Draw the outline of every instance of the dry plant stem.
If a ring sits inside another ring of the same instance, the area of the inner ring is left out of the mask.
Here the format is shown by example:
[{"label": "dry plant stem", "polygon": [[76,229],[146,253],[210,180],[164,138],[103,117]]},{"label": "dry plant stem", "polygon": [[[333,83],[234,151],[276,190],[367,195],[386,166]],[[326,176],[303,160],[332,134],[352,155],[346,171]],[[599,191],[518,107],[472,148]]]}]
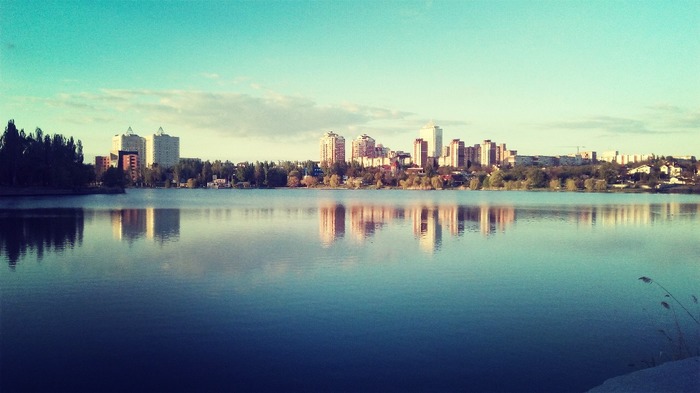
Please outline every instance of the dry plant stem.
[{"label": "dry plant stem", "polygon": [[686,307],[671,293],[663,286],[654,280],[648,277],[644,276],[639,278],[639,280],[641,280],[645,283],[653,283],[657,285],[682,308],[683,308],[690,317],[694,322],[695,320],[696,324],[700,325],[700,321],[698,321]]}]

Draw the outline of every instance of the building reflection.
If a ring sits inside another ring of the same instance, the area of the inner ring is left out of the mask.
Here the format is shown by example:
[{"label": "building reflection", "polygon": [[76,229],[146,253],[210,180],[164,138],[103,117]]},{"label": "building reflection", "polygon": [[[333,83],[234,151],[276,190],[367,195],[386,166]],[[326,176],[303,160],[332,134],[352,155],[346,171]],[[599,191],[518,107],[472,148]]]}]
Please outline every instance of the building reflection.
[{"label": "building reflection", "polygon": [[377,230],[379,230],[393,219],[396,209],[392,207],[354,205],[349,208],[350,212],[351,234],[356,241],[361,242],[373,236]]},{"label": "building reflection", "polygon": [[439,209],[435,207],[421,206],[410,209],[413,222],[413,234],[419,241],[419,246],[423,251],[430,252],[436,251],[440,246],[442,242],[442,223],[440,219]]},{"label": "building reflection", "polygon": [[663,204],[609,205],[576,206],[551,208],[543,207],[490,206],[438,205],[393,206],[349,204],[347,208],[342,204],[330,204],[319,207],[320,237],[323,244],[328,245],[343,237],[345,232],[345,211],[349,211],[350,228],[351,238],[358,242],[363,242],[394,221],[409,221],[412,225],[413,234],[418,241],[420,250],[430,253],[439,250],[443,240],[443,233],[456,237],[462,236],[467,232],[490,236],[505,232],[516,223],[518,218],[535,221],[544,219],[568,222],[586,226],[614,226],[647,225],[659,220],[675,220],[700,217],[700,205],[694,204],[667,203]]},{"label": "building reflection", "polygon": [[131,243],[138,239],[143,238],[152,239],[160,243],[175,240],[179,238],[180,230],[180,209],[162,209],[148,208],[146,209],[125,209],[110,211],[113,235],[117,239]]},{"label": "building reflection", "polygon": [[319,232],[322,244],[329,245],[338,239],[344,237],[345,231],[345,207],[340,204],[331,204],[319,207]]},{"label": "building reflection", "polygon": [[41,260],[45,252],[56,252],[82,244],[85,219],[83,209],[58,209],[8,210],[2,209],[0,213],[0,252],[7,260],[10,268],[14,268],[19,260],[29,252],[36,252],[37,258]]}]

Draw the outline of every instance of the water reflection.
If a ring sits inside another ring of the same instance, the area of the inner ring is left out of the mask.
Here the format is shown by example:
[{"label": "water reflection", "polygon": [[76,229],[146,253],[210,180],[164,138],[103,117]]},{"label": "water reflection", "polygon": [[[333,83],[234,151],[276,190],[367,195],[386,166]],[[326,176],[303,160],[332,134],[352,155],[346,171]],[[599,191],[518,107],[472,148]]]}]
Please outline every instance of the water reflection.
[{"label": "water reflection", "polygon": [[323,245],[327,245],[333,243],[334,241],[343,237],[345,233],[345,206],[338,204],[332,204],[334,205],[322,206],[319,209],[319,223],[320,239]]},{"label": "water reflection", "polygon": [[[10,267],[14,268],[19,260],[29,252],[35,252],[40,261],[46,251],[59,251],[82,244],[86,210],[75,208],[57,208],[55,209],[0,209],[0,254],[6,258]],[[180,209],[125,209],[109,211],[114,238],[131,243],[140,238],[152,239],[161,244],[178,239],[180,234]]]},{"label": "water reflection", "polygon": [[487,236],[504,232],[518,220],[555,220],[591,226],[640,226],[649,225],[656,221],[693,219],[700,215],[700,205],[675,203],[657,204],[570,206],[550,207],[491,206],[487,205],[435,205],[395,206],[348,204],[338,204],[323,204],[319,208],[319,230],[321,242],[327,246],[344,236],[346,224],[346,211],[349,211],[350,232],[353,239],[362,242],[372,237],[378,231],[393,221],[409,221],[412,225],[414,237],[419,241],[420,248],[427,252],[434,252],[440,248],[444,231],[454,237],[462,236],[466,232],[477,232]]},{"label": "water reflection", "polygon": [[148,239],[153,239],[162,244],[167,241],[178,240],[180,232],[180,209],[160,209],[149,208],[145,209],[127,209],[115,210],[110,212],[113,234],[116,239],[122,240],[131,243],[140,238],[144,237]]},{"label": "water reflection", "polygon": [[84,221],[84,214],[82,209],[41,209],[23,210],[1,209],[0,214],[0,250],[2,254],[8,261],[10,268],[14,268],[20,258],[24,257],[28,251],[35,251],[38,259],[42,259],[45,251],[60,251],[66,248],[73,248],[76,244],[80,245],[83,239]]},{"label": "water reflection", "polygon": [[[207,209],[197,212],[211,219],[230,221],[242,214],[241,226],[254,221],[266,225],[264,221],[277,222],[280,218],[289,221],[317,216],[320,242],[325,248],[346,237],[356,243],[362,243],[371,239],[379,232],[394,224],[405,227],[412,232],[421,250],[430,253],[440,250],[444,236],[460,237],[467,233],[478,233],[488,237],[511,230],[517,222],[550,220],[571,223],[585,227],[648,226],[656,222],[672,220],[694,220],[700,216],[700,203],[671,203],[649,204],[529,206],[515,205],[467,205],[436,203],[405,205],[396,204],[384,205],[361,202],[341,203],[325,201],[316,208],[278,207]],[[58,251],[82,244],[85,216],[85,210],[77,208],[55,209],[0,209],[0,252],[12,268],[30,251],[34,251],[40,260],[46,251]],[[114,238],[130,244],[142,238],[151,239],[160,244],[179,240],[182,214],[192,210],[176,208],[143,208],[135,209],[103,210],[108,215]]]}]

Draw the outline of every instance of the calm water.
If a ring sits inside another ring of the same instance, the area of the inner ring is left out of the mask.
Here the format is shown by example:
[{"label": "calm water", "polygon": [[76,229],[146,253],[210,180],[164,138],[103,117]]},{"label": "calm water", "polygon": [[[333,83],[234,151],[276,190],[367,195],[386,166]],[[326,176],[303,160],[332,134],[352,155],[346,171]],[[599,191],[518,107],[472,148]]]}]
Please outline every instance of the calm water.
[{"label": "calm water", "polygon": [[[667,287],[697,315],[700,311],[690,296],[700,294],[700,196],[551,193],[263,190],[130,190],[126,195],[55,198],[0,199],[0,391],[112,391],[584,391],[613,376],[644,367],[644,362],[670,360],[679,350],[657,331],[663,329],[676,338],[673,313],[660,306],[664,292],[637,279],[648,275]],[[674,304],[688,347],[699,348],[697,326]]]}]

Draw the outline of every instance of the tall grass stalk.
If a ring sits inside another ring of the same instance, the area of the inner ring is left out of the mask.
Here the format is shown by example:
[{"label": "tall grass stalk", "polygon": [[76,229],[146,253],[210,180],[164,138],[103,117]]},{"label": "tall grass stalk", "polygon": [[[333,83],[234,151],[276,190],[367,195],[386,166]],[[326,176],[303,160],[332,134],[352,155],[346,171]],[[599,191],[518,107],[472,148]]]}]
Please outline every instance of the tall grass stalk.
[{"label": "tall grass stalk", "polygon": [[[677,334],[677,338],[675,343],[677,346],[677,351],[676,359],[682,359],[693,355],[691,350],[687,343],[679,322],[678,316],[672,304],[666,301],[662,301],[660,304],[667,310],[671,310]],[[664,297],[671,299],[680,306],[699,327],[700,323],[696,317],[667,289],[662,285],[650,278],[645,276],[638,278],[645,283],[654,283],[665,292]],[[661,329],[658,331],[668,340],[670,344],[674,345],[674,340],[665,330]],[[692,295],[693,302],[698,305],[698,300],[696,296]]]},{"label": "tall grass stalk", "polygon": [[[656,281],[646,276],[643,276],[638,279],[646,283],[653,283],[660,287],[667,295],[667,296],[671,298],[682,308],[684,309],[689,316],[696,324],[700,325],[700,321],[696,318],[692,314],[674,295],[663,286]],[[694,294],[693,299],[697,304],[697,298]],[[669,307],[663,306],[667,309]]]}]

